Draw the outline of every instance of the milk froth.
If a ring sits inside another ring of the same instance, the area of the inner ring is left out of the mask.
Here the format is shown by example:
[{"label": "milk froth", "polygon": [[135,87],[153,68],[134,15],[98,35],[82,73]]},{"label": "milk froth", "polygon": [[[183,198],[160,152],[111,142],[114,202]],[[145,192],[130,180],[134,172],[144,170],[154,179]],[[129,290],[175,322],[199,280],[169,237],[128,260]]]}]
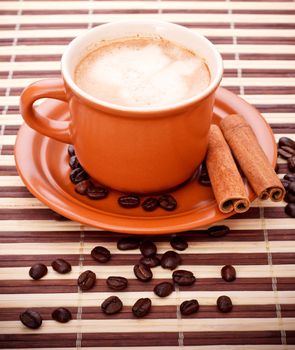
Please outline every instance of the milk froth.
[{"label": "milk froth", "polygon": [[77,85],[87,93],[101,100],[118,105],[133,107],[169,105],[191,97],[204,90],[210,84],[210,74],[205,61],[199,56],[188,50],[163,39],[141,38],[130,38],[111,41],[101,45],[82,59],[76,68],[74,79]]}]

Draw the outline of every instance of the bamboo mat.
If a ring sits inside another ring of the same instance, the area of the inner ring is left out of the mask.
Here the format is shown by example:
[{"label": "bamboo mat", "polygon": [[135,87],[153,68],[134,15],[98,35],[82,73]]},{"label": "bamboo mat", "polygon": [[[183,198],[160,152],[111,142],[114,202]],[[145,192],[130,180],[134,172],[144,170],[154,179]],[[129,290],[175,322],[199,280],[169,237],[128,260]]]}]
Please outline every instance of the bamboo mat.
[{"label": "bamboo mat", "polygon": [[[13,151],[16,133],[22,121],[18,108],[19,95],[23,88],[39,78],[59,76],[59,60],[66,45],[77,35],[88,28],[109,21],[127,18],[156,18],[176,22],[203,34],[216,44],[224,59],[225,73],[222,85],[256,106],[270,124],[277,139],[284,135],[295,138],[295,1],[233,1],[229,0],[207,1],[135,1],[38,1],[0,1],[0,221],[0,348],[85,349],[147,349],[252,350],[295,349],[295,220],[285,216],[283,203],[255,202],[249,212],[224,221],[232,230],[225,238],[213,239],[201,230],[182,234],[189,240],[189,248],[182,253],[183,267],[193,271],[197,277],[197,283],[191,287],[181,287],[162,300],[153,294],[154,284],[170,277],[171,273],[160,268],[154,269],[154,279],[146,285],[134,279],[132,265],[139,260],[138,251],[121,252],[115,247],[118,235],[98,231],[70,221],[58,221],[52,212],[28,192],[16,172]],[[108,318],[101,312],[99,306],[106,297],[113,294],[106,288],[105,279],[111,275],[121,275],[131,279],[127,292],[115,292],[124,302],[123,312]],[[47,276],[38,282],[29,279],[28,270],[33,263],[42,262],[49,265],[57,257],[63,257],[73,265],[72,272],[65,276],[58,275],[50,267]],[[19,313],[28,308],[35,308],[42,314],[44,321],[39,330],[25,329],[18,320]],[[76,283],[77,275],[88,268],[96,272],[98,277],[97,285],[88,293],[79,292]],[[151,297],[154,309],[145,319],[137,320],[132,315],[130,308],[139,297]],[[96,265],[89,253],[94,246],[102,244],[113,252],[113,258],[105,265]],[[196,297],[201,305],[198,314],[183,318],[177,311],[181,301]],[[60,306],[68,307],[73,312],[73,320],[66,324],[59,324],[50,319],[52,310]],[[219,314],[215,305],[217,297],[223,294],[230,296],[235,307],[230,314]],[[234,264],[238,277],[235,282],[227,283],[220,279],[220,268],[225,264]],[[156,237],[156,242],[160,253],[170,248],[168,237]],[[288,171],[285,161],[279,159],[279,173],[281,177]]]}]

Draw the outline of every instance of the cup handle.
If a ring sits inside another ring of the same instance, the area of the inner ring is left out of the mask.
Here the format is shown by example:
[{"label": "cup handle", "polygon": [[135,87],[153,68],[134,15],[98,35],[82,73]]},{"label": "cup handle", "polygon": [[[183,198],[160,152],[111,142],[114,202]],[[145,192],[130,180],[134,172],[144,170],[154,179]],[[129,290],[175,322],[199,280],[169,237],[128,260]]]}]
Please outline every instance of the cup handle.
[{"label": "cup handle", "polygon": [[41,115],[33,105],[36,100],[43,98],[51,98],[67,102],[67,98],[63,81],[61,78],[53,78],[51,79],[45,79],[37,81],[25,88],[20,97],[20,110],[24,120],[29,126],[44,135],[59,141],[70,144],[72,143],[70,131],[70,122],[66,121],[59,121],[51,119],[46,115]]}]

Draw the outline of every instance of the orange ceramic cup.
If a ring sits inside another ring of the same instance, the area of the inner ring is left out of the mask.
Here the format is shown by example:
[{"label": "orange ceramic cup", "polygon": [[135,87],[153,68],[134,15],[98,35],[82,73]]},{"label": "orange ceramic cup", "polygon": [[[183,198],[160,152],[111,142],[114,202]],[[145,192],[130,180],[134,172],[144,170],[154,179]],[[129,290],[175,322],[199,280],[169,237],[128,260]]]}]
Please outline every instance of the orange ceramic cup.
[{"label": "orange ceramic cup", "polygon": [[[80,35],[71,42],[63,55],[61,63],[62,79],[46,79],[35,82],[23,91],[20,104],[22,116],[27,124],[38,132],[62,142],[74,145],[79,161],[92,178],[105,185],[124,192],[146,193],[163,191],[175,187],[191,177],[204,158],[207,148],[209,127],[211,122],[215,92],[222,78],[223,68],[221,56],[211,42],[196,32],[178,25],[162,21],[148,20],[146,21],[121,21],[98,26]],[[208,87],[200,93],[188,99],[167,106],[155,107],[124,107],[100,100],[91,96],[79,88],[73,80],[74,71],[79,61],[101,41],[137,36],[135,35],[161,37],[197,53],[206,60],[211,76],[211,81]],[[40,115],[33,105],[35,101],[42,98],[54,98],[68,103],[71,118],[69,122],[50,119],[50,115]]]}]

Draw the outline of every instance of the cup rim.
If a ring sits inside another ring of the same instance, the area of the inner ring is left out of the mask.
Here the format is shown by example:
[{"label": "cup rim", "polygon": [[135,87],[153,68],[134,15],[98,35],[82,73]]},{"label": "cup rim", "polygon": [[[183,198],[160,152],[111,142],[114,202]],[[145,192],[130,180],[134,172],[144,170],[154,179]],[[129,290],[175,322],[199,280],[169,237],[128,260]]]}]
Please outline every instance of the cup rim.
[{"label": "cup rim", "polygon": [[[62,56],[61,63],[61,67],[62,75],[66,83],[70,88],[73,91],[79,96],[89,102],[93,105],[115,111],[122,112],[146,114],[176,110],[189,106],[204,99],[215,91],[220,84],[223,74],[223,64],[221,55],[213,44],[206,37],[199,33],[191,31],[190,29],[180,25],[171,22],[159,20],[141,20],[134,19],[130,20],[126,20],[114,21],[97,26],[79,35],[70,42]],[[170,104],[151,106],[125,106],[105,101],[91,95],[82,90],[74,81],[70,73],[68,63],[70,59],[70,54],[71,50],[92,32],[97,31],[102,27],[110,27],[120,25],[126,25],[129,23],[148,24],[166,26],[171,26],[178,27],[180,30],[189,32],[208,46],[212,50],[217,67],[215,76],[210,81],[209,85],[199,93],[189,98]]]}]

